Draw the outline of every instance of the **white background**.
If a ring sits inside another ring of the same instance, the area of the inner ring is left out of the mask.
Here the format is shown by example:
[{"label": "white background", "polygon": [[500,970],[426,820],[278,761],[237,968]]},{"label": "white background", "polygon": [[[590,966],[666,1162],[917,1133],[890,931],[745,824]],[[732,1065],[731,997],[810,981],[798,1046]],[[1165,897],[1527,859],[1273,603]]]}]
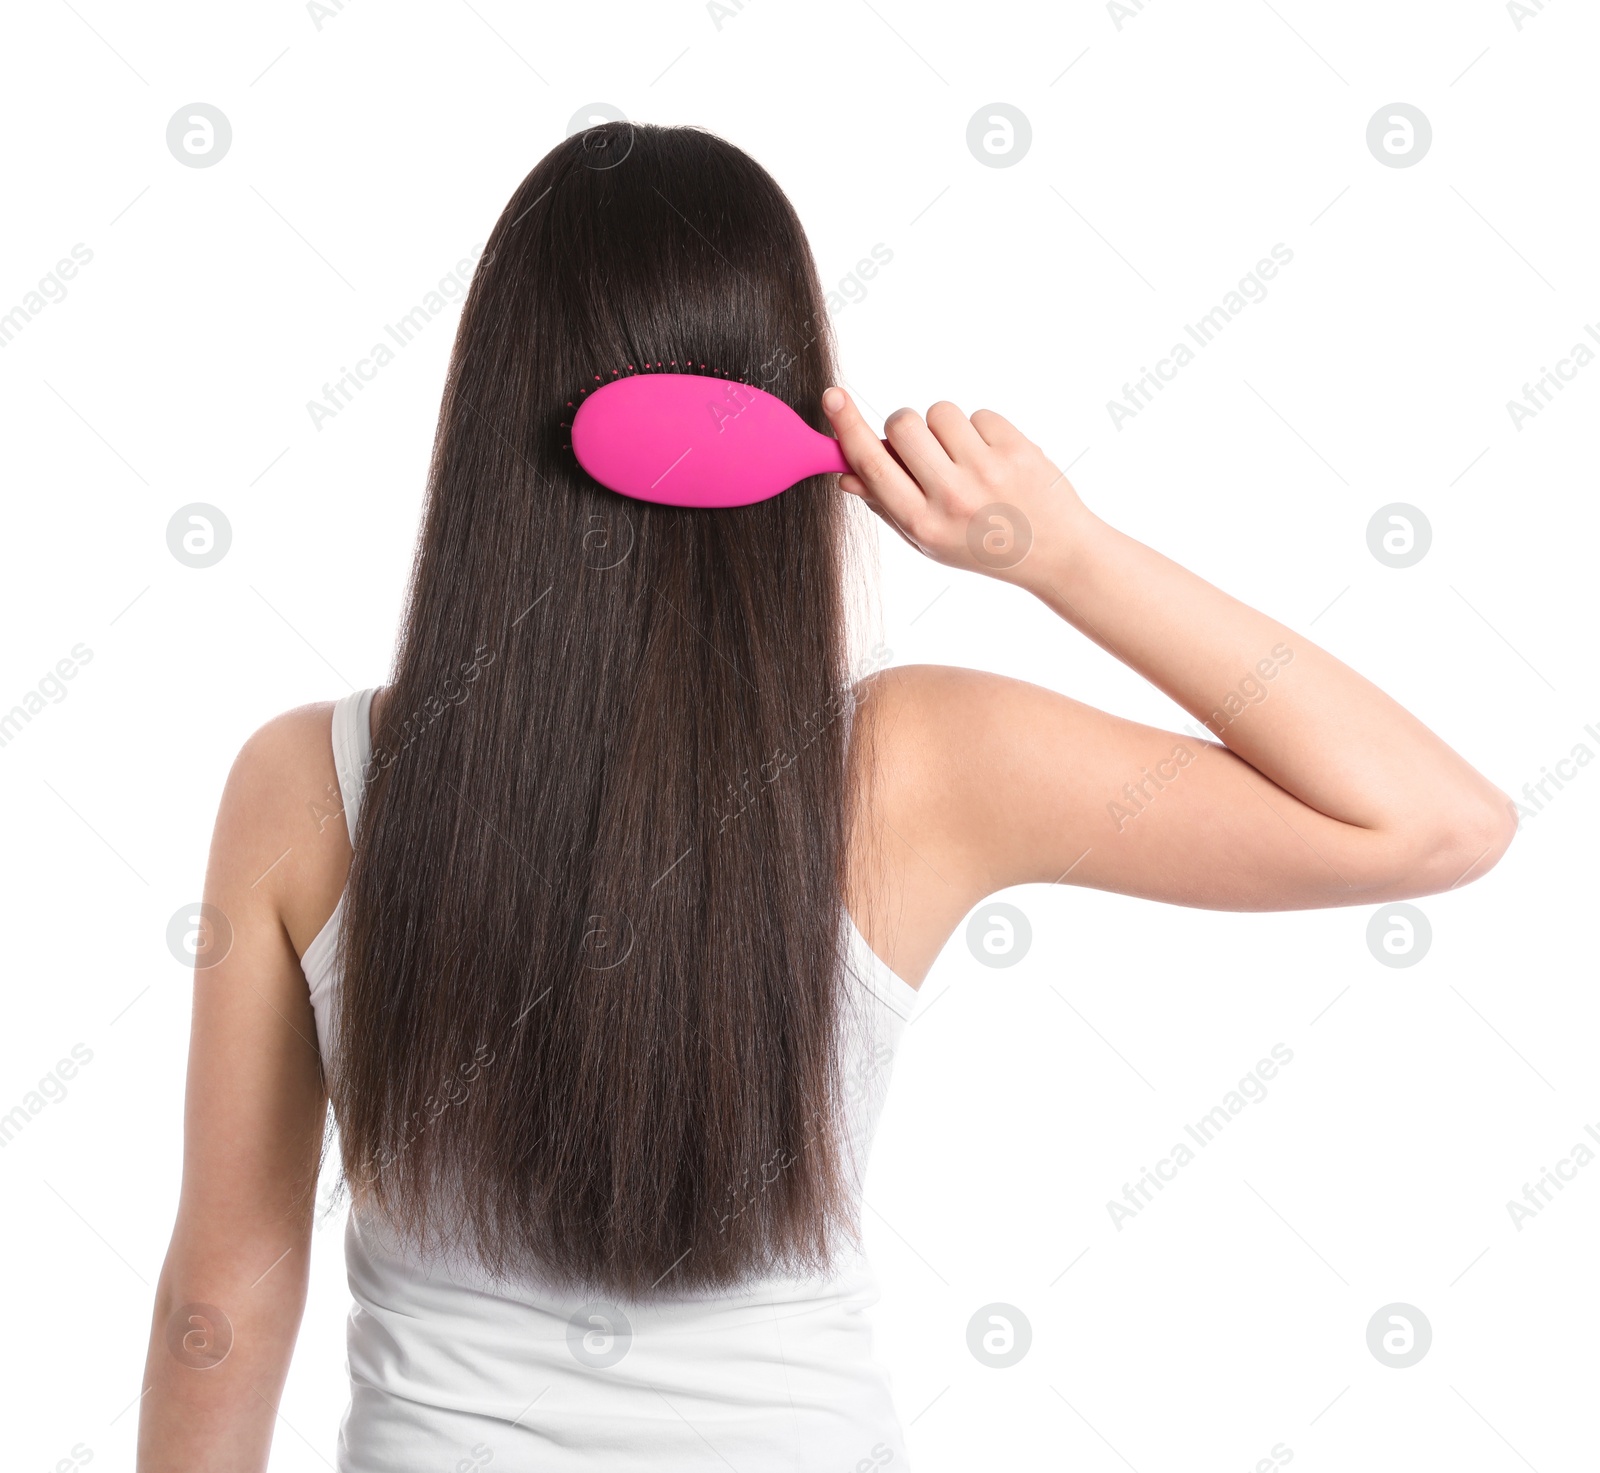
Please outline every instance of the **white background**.
[{"label": "white background", "polygon": [[[1100,3],[967,10],[895,0],[728,4],[721,22],[692,0],[534,9],[500,0],[354,1],[318,27],[304,7],[42,1],[8,15],[0,312],[12,308],[79,242],[94,259],[0,351],[6,504],[0,711],[20,702],[81,641],[93,658],[0,752],[12,984],[0,1049],[0,1113],[23,1103],[75,1044],[93,1059],[4,1145],[6,1466],[49,1469],[83,1443],[105,1467],[130,1467],[150,1304],[176,1201],[190,984],[164,941],[169,917],[197,899],[219,790],[239,744],[273,713],[385,679],[455,312],[452,308],[320,431],[305,406],[482,239],[517,181],[594,101],[641,120],[705,124],[753,153],[793,197],[830,286],[880,243],[893,258],[836,317],[847,381],[878,419],[900,404],[999,408],[1047,448],[1098,513],[1333,651],[1386,688],[1511,794],[1599,735],[1592,563],[1599,363],[1518,430],[1505,405],[1598,323],[1593,8],[1556,0],[1519,26],[1503,4],[1151,0],[1119,25]],[[1382,966],[1367,946],[1368,909],[1260,916],[1186,911],[1063,887],[1009,893],[1034,928],[1028,956],[1005,971],[980,965],[958,933],[928,979],[900,1056],[868,1188],[881,1332],[917,1469],[1248,1470],[1284,1443],[1299,1470],[1593,1468],[1599,1161],[1518,1230],[1505,1205],[1600,1123],[1591,916],[1600,771],[1592,764],[1529,810],[1510,855],[1481,883],[1420,902],[1434,939],[1414,967]],[[947,571],[882,538],[881,635],[895,660],[961,663],[1018,675],[1143,720],[1181,728],[1188,716],[1016,590]],[[311,1299],[280,1417],[273,1470],[328,1467],[345,1397],[340,1222],[318,1229]],[[1106,1208],[1277,1042],[1294,1051],[1268,1092],[1120,1232]],[[1105,406],[1279,242],[1294,261],[1137,419],[1116,428]],[[166,549],[168,519],[191,501],[223,509],[234,545],[213,569],[185,568]],[[223,110],[234,142],[213,168],[182,168],[165,147],[168,118],[197,100]],[[1383,167],[1366,147],[1368,118],[1396,100],[1423,110],[1434,142],[1414,167]],[[1434,533],[1427,557],[1398,571],[1368,552],[1367,521],[1392,501],[1421,508]],[[1402,1371],[1368,1351],[1367,1321],[1393,1301],[1420,1308],[1434,1331],[1428,1355]],[[1012,1369],[982,1366],[966,1347],[970,1317],[997,1301],[1027,1316],[1033,1345]],[[998,101],[1029,118],[1032,147],[1009,168],[984,167],[966,147],[968,119]]]}]

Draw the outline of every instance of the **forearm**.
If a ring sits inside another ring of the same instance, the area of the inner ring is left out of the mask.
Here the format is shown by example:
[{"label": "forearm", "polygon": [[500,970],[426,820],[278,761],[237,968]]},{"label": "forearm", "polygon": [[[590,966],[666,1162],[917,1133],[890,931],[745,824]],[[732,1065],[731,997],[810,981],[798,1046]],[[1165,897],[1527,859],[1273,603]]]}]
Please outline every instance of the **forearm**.
[{"label": "forearm", "polygon": [[1017,570],[1018,579],[1059,615],[1160,688],[1245,761],[1290,793],[1326,815],[1363,828],[1413,833],[1477,823],[1491,829],[1508,821],[1509,798],[1383,691],[1305,637],[1238,600],[1080,507],[1067,534],[1033,550]]}]

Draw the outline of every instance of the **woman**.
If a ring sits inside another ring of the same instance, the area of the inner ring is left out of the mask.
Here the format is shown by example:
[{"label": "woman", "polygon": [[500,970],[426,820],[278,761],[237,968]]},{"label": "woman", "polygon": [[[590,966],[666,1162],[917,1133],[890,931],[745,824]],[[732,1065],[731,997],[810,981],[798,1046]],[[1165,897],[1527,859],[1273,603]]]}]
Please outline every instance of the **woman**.
[{"label": "woman", "polygon": [[[244,747],[225,787],[207,876],[208,929],[197,970],[181,1206],[155,1305],[139,1450],[144,1472],[263,1468],[305,1294],[314,1194],[330,1099],[349,1194],[350,1402],[340,1442],[341,1469],[820,1469],[908,1465],[902,1431],[864,1312],[877,1293],[857,1241],[859,1183],[900,1030],[932,961],[977,902],[1009,885],[1067,882],[1192,906],[1258,911],[1378,903],[1465,884],[1497,862],[1516,827],[1506,796],[1381,691],[1300,635],[1221,592],[1093,515],[1038,448],[998,414],[942,404],[890,416],[886,449],[838,387],[817,276],[799,221],[775,182],[742,152],[701,131],[611,124],[559,145],[531,172],[496,224],[465,303],[442,407],[423,525],[392,683],[269,721]],[[846,495],[861,499],[929,558],[1019,585],[1172,697],[1221,741],[1127,722],[1042,688],[973,670],[919,666],[848,676]],[[566,437],[581,394],[618,375],[691,370],[759,384],[838,437],[852,470],[732,511],[684,511],[618,498],[581,473]]]}]

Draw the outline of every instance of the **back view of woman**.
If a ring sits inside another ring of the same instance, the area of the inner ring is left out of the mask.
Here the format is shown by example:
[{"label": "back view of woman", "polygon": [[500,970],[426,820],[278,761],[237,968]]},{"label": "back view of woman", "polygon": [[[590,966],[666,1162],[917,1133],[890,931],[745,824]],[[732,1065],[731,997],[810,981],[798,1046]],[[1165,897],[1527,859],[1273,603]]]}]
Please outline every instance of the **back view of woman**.
[{"label": "back view of woman", "polygon": [[[330,1100],[347,1190],[351,1399],[338,1450],[340,1469],[825,1470],[909,1463],[867,1312],[877,1293],[859,1244],[860,1187],[898,1036],[932,960],[975,903],[1013,884],[1069,882],[1190,905],[1253,911],[1382,902],[1464,884],[1497,861],[1515,829],[1505,796],[1379,690],[1314,645],[1103,523],[1031,442],[999,415],[942,404],[890,416],[884,447],[840,389],[817,275],[798,219],[774,181],[741,151],[702,131],[619,124],[566,140],[532,170],[491,232],[462,314],[435,443],[429,494],[392,681],[270,721],[240,752],[221,804],[205,894],[233,929],[226,957],[197,971],[182,1201],[155,1308],[140,1440],[140,1469],[262,1469],[304,1300],[315,1188]],[[859,497],[929,557],[1023,586],[1206,723],[1218,742],[1130,723],[1040,688],[975,671],[910,666],[851,681],[847,632],[851,566],[846,495]],[[840,440],[853,473],[812,479],[749,507],[690,511],[622,498],[593,483],[572,457],[570,421],[586,394],[622,376],[686,372],[755,383]],[[996,555],[991,528],[1031,538]]]}]

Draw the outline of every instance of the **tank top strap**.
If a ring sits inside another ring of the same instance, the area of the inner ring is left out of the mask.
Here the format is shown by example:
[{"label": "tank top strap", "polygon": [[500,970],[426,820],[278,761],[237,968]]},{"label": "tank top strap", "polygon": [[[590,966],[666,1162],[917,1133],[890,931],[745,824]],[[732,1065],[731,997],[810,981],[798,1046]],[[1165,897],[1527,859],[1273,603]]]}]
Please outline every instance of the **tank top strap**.
[{"label": "tank top strap", "polygon": [[377,686],[349,693],[335,702],[332,717],[332,744],[336,771],[350,842],[354,845],[361,805],[372,759],[372,741],[370,725],[370,708]]}]

